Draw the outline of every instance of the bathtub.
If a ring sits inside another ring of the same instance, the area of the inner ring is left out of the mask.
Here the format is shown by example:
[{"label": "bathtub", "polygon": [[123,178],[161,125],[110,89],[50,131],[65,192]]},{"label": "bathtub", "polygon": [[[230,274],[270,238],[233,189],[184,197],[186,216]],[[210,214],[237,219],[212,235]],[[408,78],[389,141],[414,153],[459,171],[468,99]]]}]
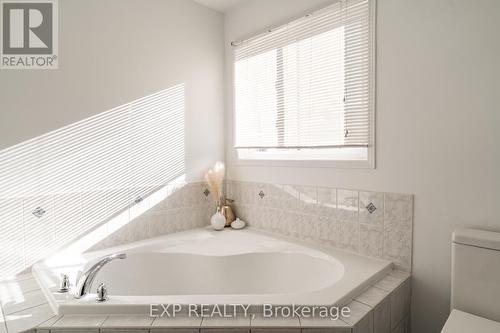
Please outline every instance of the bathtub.
[{"label": "bathtub", "polygon": [[[247,228],[243,230],[214,231],[209,229],[197,229],[97,251],[71,255],[60,253],[33,267],[33,273],[54,310],[57,314],[150,314],[150,304],[243,304],[258,306],[263,304],[344,305],[369,285],[382,277],[392,269],[392,262],[370,258],[347,252],[283,238]],[[127,252],[127,259],[112,261],[102,268],[92,286],[92,291],[102,282],[106,284],[109,294],[109,300],[100,304],[95,301],[95,293],[76,300],[70,293],[57,293],[61,273],[68,274],[73,284],[79,274],[103,256],[118,252]]]}]

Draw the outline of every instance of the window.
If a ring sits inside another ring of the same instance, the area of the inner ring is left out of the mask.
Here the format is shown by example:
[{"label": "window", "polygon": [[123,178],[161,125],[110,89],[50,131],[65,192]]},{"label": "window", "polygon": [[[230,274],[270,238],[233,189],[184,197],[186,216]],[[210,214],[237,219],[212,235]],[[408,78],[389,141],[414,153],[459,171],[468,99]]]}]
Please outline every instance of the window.
[{"label": "window", "polygon": [[234,44],[234,96],[235,100],[234,127],[234,144],[240,159],[305,160],[327,160],[368,161],[373,154],[373,61],[373,20],[371,0],[342,0],[311,14],[265,33]]}]

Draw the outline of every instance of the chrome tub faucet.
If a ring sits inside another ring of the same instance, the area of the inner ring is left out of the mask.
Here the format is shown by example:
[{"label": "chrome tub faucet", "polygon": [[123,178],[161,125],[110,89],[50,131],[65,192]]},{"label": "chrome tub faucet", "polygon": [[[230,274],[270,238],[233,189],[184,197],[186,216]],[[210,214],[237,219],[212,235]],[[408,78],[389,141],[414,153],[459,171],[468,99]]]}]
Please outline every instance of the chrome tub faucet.
[{"label": "chrome tub faucet", "polygon": [[84,296],[89,293],[93,282],[97,274],[103,266],[112,261],[116,259],[124,259],[128,256],[124,253],[117,254],[113,254],[102,258],[96,263],[81,275],[77,282],[76,289],[74,295],[75,298],[80,298]]}]

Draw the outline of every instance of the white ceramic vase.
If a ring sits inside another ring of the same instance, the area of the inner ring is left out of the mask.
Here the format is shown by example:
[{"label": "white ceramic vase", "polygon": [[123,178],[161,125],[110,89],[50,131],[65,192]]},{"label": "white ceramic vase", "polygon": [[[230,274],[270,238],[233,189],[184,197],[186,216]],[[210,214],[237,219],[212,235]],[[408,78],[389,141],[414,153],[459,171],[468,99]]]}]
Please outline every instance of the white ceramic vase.
[{"label": "white ceramic vase", "polygon": [[245,227],[246,223],[238,218],[236,220],[231,223],[231,227],[234,229],[243,229]]},{"label": "white ceramic vase", "polygon": [[219,212],[216,212],[211,218],[211,223],[212,227],[216,230],[223,230],[225,226],[226,222],[226,217],[225,219],[224,215]]}]

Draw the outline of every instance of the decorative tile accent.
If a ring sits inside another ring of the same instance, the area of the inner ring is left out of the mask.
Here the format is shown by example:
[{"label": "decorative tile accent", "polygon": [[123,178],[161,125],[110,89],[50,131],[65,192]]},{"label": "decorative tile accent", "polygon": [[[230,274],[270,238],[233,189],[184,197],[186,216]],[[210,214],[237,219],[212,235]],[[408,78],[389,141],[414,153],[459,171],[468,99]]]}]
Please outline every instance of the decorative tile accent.
[{"label": "decorative tile accent", "polygon": [[263,199],[265,197],[265,193],[261,190],[258,194],[261,199]]},{"label": "decorative tile accent", "polygon": [[370,202],[366,207],[366,208],[370,214],[374,213],[377,208],[376,207],[374,204]]},{"label": "decorative tile accent", "polygon": [[[411,271],[411,253],[413,200],[411,195],[351,190],[322,187],[270,184],[262,184],[234,181],[227,181],[227,193],[235,198],[234,208],[237,216],[256,227],[287,236],[307,240],[369,256],[393,261],[398,269]],[[265,196],[261,199],[254,194],[262,192]]]},{"label": "decorative tile accent", "polygon": [[38,218],[41,218],[46,212],[42,207],[39,207],[35,208],[32,212],[33,215]]},{"label": "decorative tile accent", "polygon": [[[50,254],[55,250],[55,225],[53,217],[53,196],[37,196],[37,197],[24,198],[24,212],[23,225],[17,227],[23,228],[24,240],[24,253],[25,265],[28,266]],[[32,212],[34,207],[43,207],[45,213],[39,217],[36,217]]]},{"label": "decorative tile accent", "polygon": [[207,198],[210,193],[210,191],[206,188],[203,192],[203,193]]}]

